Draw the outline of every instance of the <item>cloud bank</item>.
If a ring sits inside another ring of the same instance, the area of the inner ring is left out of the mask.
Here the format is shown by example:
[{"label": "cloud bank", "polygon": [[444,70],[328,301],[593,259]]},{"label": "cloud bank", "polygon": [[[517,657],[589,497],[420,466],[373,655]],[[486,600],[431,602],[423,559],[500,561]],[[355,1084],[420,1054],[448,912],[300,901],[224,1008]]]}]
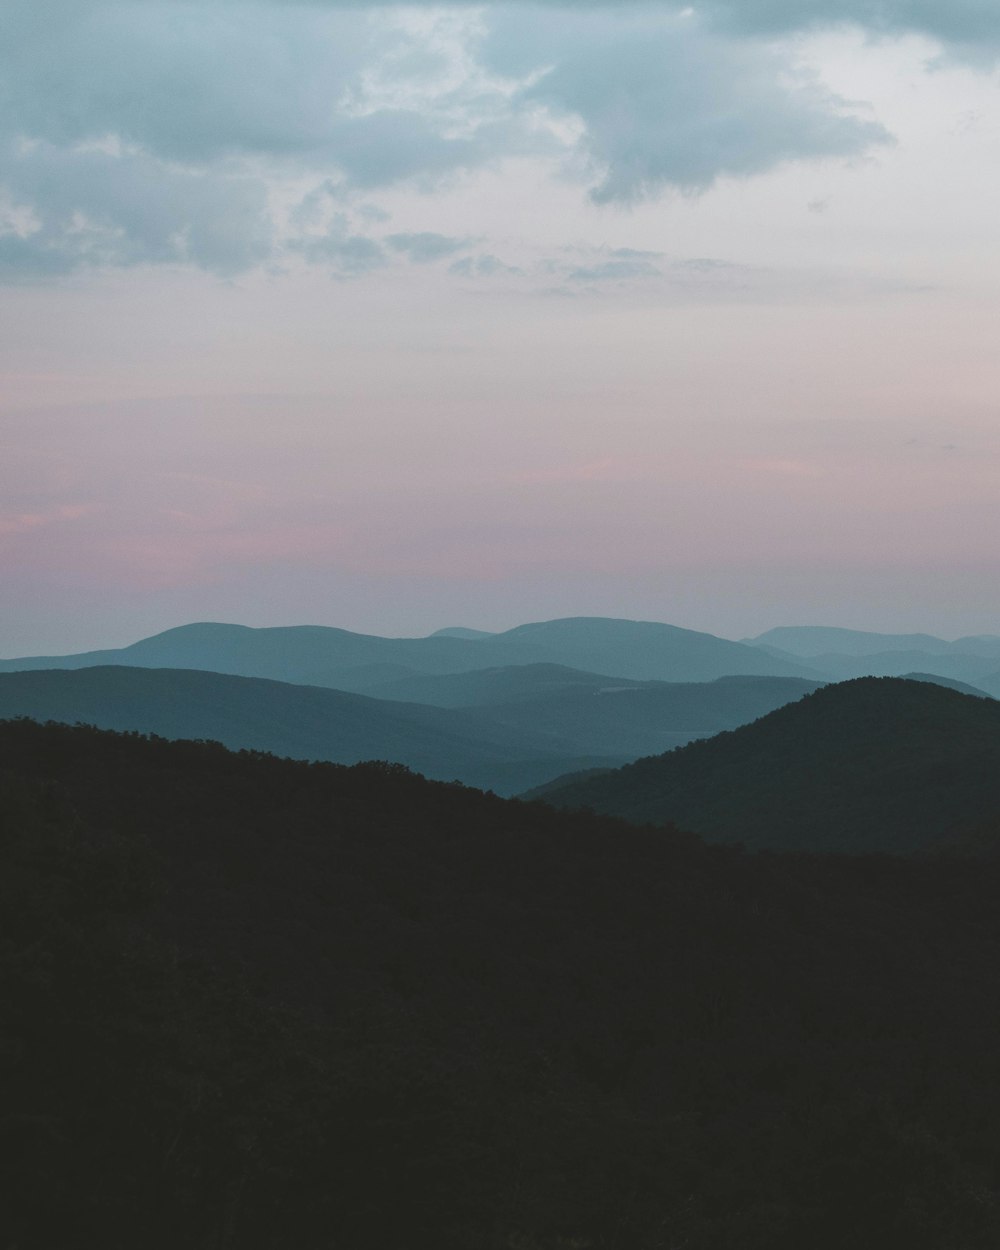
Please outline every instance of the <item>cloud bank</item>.
[{"label": "cloud bank", "polygon": [[[0,280],[51,278],[91,266],[191,265],[226,276],[292,257],[352,277],[403,260],[426,264],[451,257],[461,248],[432,231],[385,233],[354,213],[360,197],[405,184],[426,193],[515,156],[534,156],[572,173],[595,204],[627,204],[671,191],[704,192],[719,179],[756,177],[790,161],[855,158],[892,140],[880,123],[800,69],[780,37],[818,27],[852,22],[879,34],[926,32],[954,52],[1000,47],[1000,7],[991,0],[961,0],[946,7],[924,0],[711,0],[699,5],[570,3],[396,6],[316,0],[7,0],[0,56]],[[304,211],[325,196],[326,214]]]}]

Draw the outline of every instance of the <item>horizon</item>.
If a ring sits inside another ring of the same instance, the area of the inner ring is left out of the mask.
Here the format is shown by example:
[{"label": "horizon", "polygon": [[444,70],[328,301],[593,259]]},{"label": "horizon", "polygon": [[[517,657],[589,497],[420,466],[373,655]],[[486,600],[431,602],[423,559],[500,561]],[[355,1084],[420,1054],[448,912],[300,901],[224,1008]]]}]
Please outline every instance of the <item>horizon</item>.
[{"label": "horizon", "polygon": [[602,616],[591,614],[574,614],[565,617],[531,618],[493,629],[463,623],[442,625],[420,632],[383,633],[366,629],[349,629],[331,622],[291,621],[254,625],[244,622],[203,619],[181,622],[118,642],[76,647],[60,651],[48,650],[0,654],[0,661],[88,653],[92,651],[119,650],[139,642],[178,630],[208,625],[229,628],[260,630],[290,628],[330,628],[366,636],[390,639],[422,639],[450,629],[470,629],[493,635],[502,634],[526,625],[547,624],[563,621],[602,620],[640,624],[664,625],[709,635],[725,641],[750,643],[774,629],[786,628],[800,630],[841,630],[847,633],[868,633],[878,636],[890,637],[923,635],[952,644],[965,638],[1000,638],[1000,633],[993,634],[985,632],[962,634],[947,638],[924,630],[871,630],[819,623],[783,623],[752,634],[727,635],[710,630],[700,630],[672,621],[660,621],[641,618]]}]

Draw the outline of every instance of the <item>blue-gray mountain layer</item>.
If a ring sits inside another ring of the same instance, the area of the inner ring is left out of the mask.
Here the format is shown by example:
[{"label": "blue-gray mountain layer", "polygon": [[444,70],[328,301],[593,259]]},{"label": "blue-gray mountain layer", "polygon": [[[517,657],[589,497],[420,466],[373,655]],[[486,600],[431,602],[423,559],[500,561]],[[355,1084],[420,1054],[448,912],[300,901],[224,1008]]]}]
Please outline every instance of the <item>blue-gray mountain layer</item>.
[{"label": "blue-gray mountain layer", "polygon": [[57,657],[26,657],[0,661],[0,671],[116,665],[197,669],[365,692],[392,679],[416,673],[458,673],[476,669],[539,663],[556,664],[638,680],[704,681],[735,674],[812,677],[816,674],[794,659],[775,658],[759,648],[664,624],[600,618],[573,618],[517,627],[501,634],[470,638],[445,635],[409,639],[387,638],[316,625],[258,629],[218,623],[193,624],[166,631],[125,648]]},{"label": "blue-gray mountain layer", "polygon": [[532,666],[421,680],[432,683],[480,683],[493,691],[518,689],[520,697],[487,705],[448,707],[370,697],[316,687],[190,670],[101,666],[77,670],[45,670],[0,674],[0,716],[89,723],[102,728],[156,733],[162,737],[212,739],[234,748],[251,748],[293,757],[350,763],[373,758],[401,763],[434,779],[455,780],[510,795],[574,769],[610,766],[748,721],[812,688],[810,683],[784,678],[733,678],[698,684],[633,683],[560,669],[561,683],[555,683],[546,667],[535,684],[521,675],[538,675]]}]

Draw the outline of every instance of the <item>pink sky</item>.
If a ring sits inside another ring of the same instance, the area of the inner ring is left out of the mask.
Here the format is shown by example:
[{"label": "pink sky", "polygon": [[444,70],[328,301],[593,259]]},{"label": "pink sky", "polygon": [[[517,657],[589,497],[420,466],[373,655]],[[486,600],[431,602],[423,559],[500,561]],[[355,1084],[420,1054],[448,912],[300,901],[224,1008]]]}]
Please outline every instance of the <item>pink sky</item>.
[{"label": "pink sky", "polygon": [[[787,622],[945,634],[1000,632],[1000,390],[995,223],[1000,117],[995,76],[926,32],[874,41],[845,28],[739,43],[706,27],[687,48],[710,77],[715,56],[756,110],[800,109],[801,143],[817,142],[807,110],[835,109],[852,118],[832,153],[757,153],[696,187],[676,151],[650,151],[646,182],[630,189],[598,98],[579,95],[596,26],[566,5],[527,31],[517,10],[393,10],[385,17],[261,5],[239,38],[262,77],[279,74],[275,40],[321,84],[335,71],[313,53],[315,22],[337,22],[337,74],[378,66],[377,105],[463,135],[493,109],[480,134],[507,146],[445,171],[381,175],[379,140],[365,138],[363,169],[335,130],[312,152],[319,121],[275,78],[281,109],[260,120],[238,82],[219,72],[215,118],[286,131],[239,164],[240,187],[259,175],[287,241],[269,256],[215,263],[229,242],[206,232],[209,196],[233,195],[234,148],[195,151],[198,117],[166,117],[142,134],[103,112],[90,132],[65,137],[77,111],[51,117],[28,99],[0,173],[0,258],[40,239],[66,272],[9,272],[0,289],[0,655],[111,647],[189,620],[331,624],[380,634],[420,634],[452,623],[492,629],[563,615],[642,616],[739,638]],[[108,32],[146,58],[208,76],[241,6],[203,2],[216,23],[199,44],[190,31],[90,0],[80,46]],[[176,207],[181,230],[203,230],[213,258],[167,254],[139,182],[124,182],[127,161],[144,160],[142,179],[174,177],[182,143],[188,176]],[[99,158],[122,177],[115,230],[55,201]],[[608,60],[635,71],[640,19],[662,41],[694,39],[675,5],[655,17],[605,18]],[[509,48],[519,40],[534,56],[566,57],[550,91],[513,112],[518,90]],[[799,97],[774,95],[780,57],[799,75]],[[85,83],[88,68],[70,46],[48,51]],[[332,193],[326,161],[355,178]],[[713,109],[714,100],[687,95],[684,107]],[[446,159],[438,137],[421,159]]]}]

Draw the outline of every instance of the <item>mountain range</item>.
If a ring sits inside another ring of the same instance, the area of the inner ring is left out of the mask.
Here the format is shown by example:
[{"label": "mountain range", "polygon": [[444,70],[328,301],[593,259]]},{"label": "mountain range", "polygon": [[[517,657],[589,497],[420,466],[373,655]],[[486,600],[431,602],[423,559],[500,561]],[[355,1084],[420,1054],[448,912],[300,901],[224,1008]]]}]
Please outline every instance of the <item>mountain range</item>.
[{"label": "mountain range", "polygon": [[817,675],[834,682],[862,676],[903,676],[910,672],[919,672],[966,682],[993,696],[1000,696],[1000,637],[988,635],[963,637],[951,642],[926,634],[884,634],[830,627],[809,626],[805,627],[778,627],[756,637],[743,640],[745,644],[761,649],[774,658],[807,666]]},{"label": "mountain range", "polygon": [[[593,767],[608,767],[749,721],[816,687],[796,678],[739,677],[687,684],[629,682],[548,666],[528,666],[408,680],[409,701],[384,699],[312,686],[192,670],[97,666],[73,670],[55,669],[0,673],[0,717],[87,723],[102,728],[153,733],[166,738],[213,739],[229,747],[265,750],[281,755],[349,764],[371,758],[403,763],[429,777],[514,794],[566,772]],[[419,683],[420,703],[409,687]]]},{"label": "mountain range", "polygon": [[185,624],[122,648],[58,656],[32,656],[0,660],[0,672],[113,665],[203,670],[322,686],[393,698],[392,685],[422,675],[448,675],[486,669],[533,665],[554,665],[638,681],[701,682],[732,675],[786,676],[816,681],[838,681],[859,676],[900,676],[916,671],[965,682],[1000,697],[1000,636],[970,636],[951,642],[926,634],[883,634],[829,627],[780,627],[738,642],[665,624],[593,617],[578,617],[522,625],[498,634],[452,626],[423,638],[389,638],[322,626],[256,628],[218,623]]},{"label": "mountain range", "polygon": [[513,665],[555,664],[637,680],[699,682],[736,674],[811,677],[815,675],[796,661],[773,657],[761,649],[664,624],[600,618],[574,618],[520,626],[497,635],[464,636],[468,631],[447,630],[425,638],[387,638],[320,626],[257,628],[208,622],[181,626],[120,649],[61,656],[26,657],[0,661],[0,671],[117,665],[202,670],[295,682],[367,693],[416,673],[445,674]]}]

